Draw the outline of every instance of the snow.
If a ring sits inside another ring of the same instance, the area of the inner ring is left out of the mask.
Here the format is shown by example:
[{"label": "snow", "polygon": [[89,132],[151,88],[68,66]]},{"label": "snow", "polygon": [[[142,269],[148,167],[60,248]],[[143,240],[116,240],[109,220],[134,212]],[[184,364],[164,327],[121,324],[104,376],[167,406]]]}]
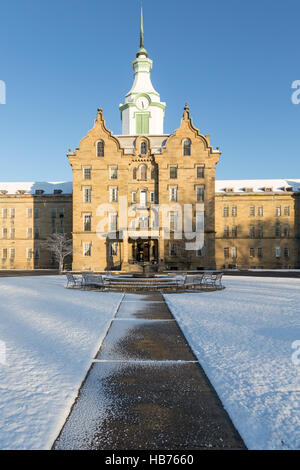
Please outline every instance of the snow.
[{"label": "snow", "polygon": [[65,278],[60,276],[43,276],[39,277],[22,277],[0,278],[1,303],[0,308],[0,341],[4,342],[6,347],[6,364],[0,363],[0,449],[50,449],[64,423],[77,395],[79,389],[108,329],[112,318],[123,295],[116,293],[104,293],[88,291],[79,291],[64,288]]},{"label": "snow", "polygon": [[[266,179],[244,180],[215,180],[215,191],[218,193],[224,193],[226,188],[233,188],[233,192],[240,192],[244,193],[244,188],[253,188],[253,192],[257,192],[260,193],[264,192],[264,188],[272,188],[273,191],[278,192],[284,192],[282,188],[291,187],[293,192],[300,191],[300,179],[290,178],[292,179]],[[249,193],[245,193],[245,194],[249,195]]]},{"label": "snow", "polygon": [[25,194],[35,194],[35,190],[43,190],[45,194],[53,194],[55,190],[61,190],[63,194],[72,194],[72,182],[0,182],[0,191],[7,191],[7,194],[15,194],[19,191],[25,191]]},{"label": "snow", "polygon": [[300,449],[299,366],[292,359],[292,343],[300,338],[300,280],[279,278],[225,277],[224,282],[226,289],[221,291],[201,293],[169,294],[164,296],[198,359],[216,390],[222,402],[249,449]]}]

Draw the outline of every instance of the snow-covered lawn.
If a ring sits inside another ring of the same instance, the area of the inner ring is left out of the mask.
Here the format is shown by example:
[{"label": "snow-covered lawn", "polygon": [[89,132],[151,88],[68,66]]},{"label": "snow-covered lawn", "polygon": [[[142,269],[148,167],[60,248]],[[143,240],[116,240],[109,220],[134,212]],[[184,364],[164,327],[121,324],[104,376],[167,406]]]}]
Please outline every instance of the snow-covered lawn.
[{"label": "snow-covered lawn", "polygon": [[292,362],[292,354],[296,352],[291,346],[295,340],[300,340],[300,279],[238,277],[227,277],[223,280],[226,290],[208,293],[169,294],[165,297],[181,328],[222,401],[231,418],[249,449],[300,449],[300,409],[299,405],[300,391],[300,366]]},{"label": "snow-covered lawn", "polygon": [[46,449],[50,447],[64,423],[77,394],[78,390],[105,335],[117,306],[121,298],[121,294],[78,291],[64,288],[65,278],[58,276],[26,277],[0,278],[0,341],[6,344],[6,365],[0,364],[0,449]]}]

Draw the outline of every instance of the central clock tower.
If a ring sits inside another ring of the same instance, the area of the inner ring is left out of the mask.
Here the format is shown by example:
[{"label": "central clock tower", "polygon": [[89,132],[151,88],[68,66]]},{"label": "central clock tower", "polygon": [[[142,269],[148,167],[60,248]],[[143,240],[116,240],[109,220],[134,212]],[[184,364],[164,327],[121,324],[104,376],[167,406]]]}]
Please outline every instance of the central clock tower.
[{"label": "central clock tower", "polygon": [[163,135],[163,126],[166,103],[160,101],[160,96],[154,88],[151,82],[150,73],[152,66],[152,60],[148,58],[148,54],[144,46],[143,20],[142,9],[141,12],[140,39],[140,48],[136,55],[136,59],[131,63],[134,71],[134,82],[132,87],[125,97],[125,103],[119,106],[121,114],[122,124],[122,135]]}]

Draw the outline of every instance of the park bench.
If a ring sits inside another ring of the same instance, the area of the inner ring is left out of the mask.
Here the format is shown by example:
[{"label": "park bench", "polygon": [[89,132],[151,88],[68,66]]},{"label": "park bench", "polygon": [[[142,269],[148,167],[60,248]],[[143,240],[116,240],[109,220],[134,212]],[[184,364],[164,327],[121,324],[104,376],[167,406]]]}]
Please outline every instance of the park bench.
[{"label": "park bench", "polygon": [[67,280],[67,284],[66,286],[67,288],[72,287],[70,288],[81,287],[82,285],[82,280],[74,275],[70,273],[66,273]]},{"label": "park bench", "polygon": [[90,272],[82,272],[82,284],[85,288],[90,287],[94,287],[103,288],[103,290],[105,286],[104,281],[102,275],[97,275]]}]

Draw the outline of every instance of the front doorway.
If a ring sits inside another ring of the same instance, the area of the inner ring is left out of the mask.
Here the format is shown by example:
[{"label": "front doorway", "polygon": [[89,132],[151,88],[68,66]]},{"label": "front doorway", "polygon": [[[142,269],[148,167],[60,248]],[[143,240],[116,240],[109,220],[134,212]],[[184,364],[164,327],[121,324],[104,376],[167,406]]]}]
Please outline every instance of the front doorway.
[{"label": "front doorway", "polygon": [[132,247],[132,261],[135,262],[142,263],[157,262],[157,240],[148,240],[138,239],[131,241]]}]

